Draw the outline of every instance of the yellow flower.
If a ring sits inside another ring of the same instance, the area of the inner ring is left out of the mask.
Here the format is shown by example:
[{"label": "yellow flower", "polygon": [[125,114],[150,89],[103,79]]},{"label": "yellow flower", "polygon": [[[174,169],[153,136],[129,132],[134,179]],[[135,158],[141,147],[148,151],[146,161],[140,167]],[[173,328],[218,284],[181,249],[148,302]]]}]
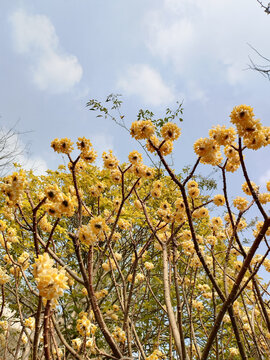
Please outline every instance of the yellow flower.
[{"label": "yellow flower", "polygon": [[249,107],[251,106],[244,105],[240,105],[234,107],[230,115],[231,121],[237,128],[237,130],[239,130],[243,129],[244,126],[248,126],[252,125],[254,118],[253,108]]},{"label": "yellow flower", "polygon": [[144,139],[148,139],[153,135],[155,131],[155,127],[151,120],[141,120],[132,123],[130,132],[131,136],[138,140]]},{"label": "yellow flower", "polygon": [[97,240],[97,238],[95,234],[92,230],[89,225],[82,225],[79,230],[78,235],[79,239],[81,243],[88,246],[94,244]]},{"label": "yellow flower", "polygon": [[0,229],[1,233],[3,230],[4,232],[7,227],[6,223],[2,220],[0,220]]},{"label": "yellow flower", "polygon": [[108,226],[107,226],[103,217],[102,216],[98,216],[91,219],[89,224],[92,231],[96,236],[100,236],[100,234],[107,231],[108,230]]},{"label": "yellow flower", "polygon": [[248,200],[246,198],[240,197],[236,197],[233,201],[234,206],[240,211],[244,211],[247,208],[248,204]]},{"label": "yellow flower", "polygon": [[25,320],[24,325],[32,330],[34,329],[35,325],[35,318],[31,317],[30,317],[26,319]]},{"label": "yellow flower", "polygon": [[151,270],[154,269],[154,264],[151,262],[145,262],[144,265],[147,270]]},{"label": "yellow flower", "polygon": [[142,155],[137,151],[133,151],[129,154],[128,158],[130,162],[130,163],[135,164],[142,162]]},{"label": "yellow flower", "polygon": [[225,201],[225,197],[223,195],[219,194],[217,195],[215,195],[213,199],[213,201],[216,206],[220,206],[224,205]]},{"label": "yellow flower", "polygon": [[[243,192],[247,194],[247,195],[251,195],[251,192],[248,186],[247,182],[245,182],[242,186],[242,188]],[[255,192],[259,191],[258,190],[258,186],[255,183],[251,181],[251,183],[250,181],[252,187]]]},{"label": "yellow flower", "polygon": [[191,187],[193,188],[189,188],[188,191],[189,196],[194,199],[198,197],[200,193],[200,192],[199,188],[195,187]]},{"label": "yellow flower", "polygon": [[5,268],[4,270],[1,266],[0,269],[0,285],[3,285],[10,281],[10,277],[6,274]]},{"label": "yellow flower", "polygon": [[87,163],[92,163],[96,160],[97,156],[97,153],[93,150],[95,149],[91,149],[86,152],[84,152],[81,154],[81,158]]},{"label": "yellow flower", "polygon": [[161,155],[165,156],[170,154],[172,152],[173,148],[173,142],[170,140],[166,140],[161,146],[159,149],[161,154]]},{"label": "yellow flower", "polygon": [[258,130],[253,132],[252,133],[249,137],[245,138],[244,139],[244,144],[247,148],[251,149],[256,150],[264,146],[265,142],[265,136],[263,131]]},{"label": "yellow flower", "polygon": [[214,127],[213,129],[209,130],[209,136],[215,140],[218,144],[218,145],[222,145],[225,146],[231,144],[235,140],[236,134],[235,130],[231,127],[226,129],[226,128],[227,127],[218,125],[219,126]]},{"label": "yellow flower", "polygon": [[156,151],[155,148],[159,148],[160,144],[160,140],[154,135],[152,135],[147,141],[146,146],[147,150],[152,153],[154,153]]},{"label": "yellow flower", "polygon": [[39,290],[39,294],[48,300],[55,299],[63,295],[63,291],[68,288],[67,281],[69,281],[63,268],[59,270],[57,268],[53,268],[54,261],[49,257],[48,253],[44,253],[43,255],[39,255],[35,262],[33,266],[33,273],[38,285],[37,286]]},{"label": "yellow flower", "polygon": [[56,139],[52,141],[51,146],[54,150],[55,151],[59,153],[63,153],[68,154],[73,150],[73,144],[70,139],[66,138],[61,138],[63,139]]},{"label": "yellow flower", "polygon": [[92,145],[89,139],[87,139],[84,137],[80,138],[78,138],[78,140],[76,144],[78,149],[81,150],[82,153],[87,153]]},{"label": "yellow flower", "polygon": [[163,138],[163,139],[167,140],[171,140],[173,141],[177,139],[181,134],[180,128],[175,124],[170,122],[164,124],[161,129],[161,134]]},{"label": "yellow flower", "polygon": [[110,149],[109,153],[103,152],[102,156],[104,165],[105,168],[110,169],[114,169],[118,166],[119,162],[117,158],[113,155],[111,150]]}]

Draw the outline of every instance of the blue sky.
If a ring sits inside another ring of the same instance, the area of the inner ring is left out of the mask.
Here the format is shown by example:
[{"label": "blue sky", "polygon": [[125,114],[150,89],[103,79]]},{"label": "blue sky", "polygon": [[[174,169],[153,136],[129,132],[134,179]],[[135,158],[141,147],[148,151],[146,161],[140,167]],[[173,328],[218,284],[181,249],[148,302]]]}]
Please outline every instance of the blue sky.
[{"label": "blue sky", "polygon": [[[179,170],[187,164],[195,161],[192,144],[199,137],[207,137],[209,128],[218,123],[229,125],[229,114],[234,106],[243,103],[253,106],[255,113],[265,126],[270,126],[269,107],[270,82],[257,73],[247,70],[250,55],[254,61],[261,61],[247,44],[249,43],[266,56],[270,57],[269,43],[270,19],[255,0],[154,0],[144,1],[102,0],[96,1],[76,0],[20,1],[1,1],[0,26],[1,53],[0,58],[0,121],[2,127],[8,128],[18,121],[17,128],[21,131],[30,132],[21,137],[21,143],[29,143],[30,152],[20,159],[28,168],[32,167],[42,173],[47,167],[55,169],[62,159],[50,149],[50,142],[56,137],[69,137],[75,141],[78,136],[85,136],[91,139],[100,156],[103,150],[113,149],[121,161],[126,161],[129,152],[137,148],[137,144],[124,131],[108,120],[96,119],[94,113],[87,110],[85,104],[90,98],[105,99],[109,93],[122,93],[127,125],[131,124],[140,108],[148,108],[161,117],[167,105],[174,108],[177,100],[184,101],[184,121],[181,125],[182,135],[175,147],[175,167]],[[263,149],[260,153],[249,151],[249,169],[255,182],[259,183],[270,176],[269,150]],[[211,172],[211,168],[207,167],[206,172]]]}]

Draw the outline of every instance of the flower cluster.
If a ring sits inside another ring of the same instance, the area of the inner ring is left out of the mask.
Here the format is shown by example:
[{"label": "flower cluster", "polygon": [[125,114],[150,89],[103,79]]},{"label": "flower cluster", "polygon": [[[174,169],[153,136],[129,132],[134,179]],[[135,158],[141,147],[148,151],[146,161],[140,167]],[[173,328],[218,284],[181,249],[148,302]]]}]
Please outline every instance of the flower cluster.
[{"label": "flower cluster", "polygon": [[4,179],[4,183],[2,184],[1,185],[0,189],[2,192],[6,197],[6,203],[7,207],[12,208],[21,201],[23,193],[24,188],[26,184],[26,176],[25,171],[21,170],[18,172],[14,172],[12,175],[8,176]]},{"label": "flower cluster", "polygon": [[244,211],[247,208],[248,204],[248,200],[246,198],[242,197],[236,197],[233,201],[234,206],[240,211]]},{"label": "flower cluster", "polygon": [[49,233],[52,229],[52,226],[50,222],[49,222],[47,217],[46,214],[40,219],[39,224],[39,225],[42,231],[47,232]]},{"label": "flower cluster", "polygon": [[113,332],[112,335],[114,339],[118,342],[123,343],[126,341],[126,337],[125,333],[120,327],[116,327]]},{"label": "flower cluster", "polygon": [[93,232],[89,224],[87,225],[83,225],[79,228],[78,235],[79,239],[81,243],[87,246],[89,246],[93,244],[97,241],[97,237],[96,236]]},{"label": "flower cluster", "polygon": [[141,120],[132,123],[130,132],[131,136],[135,138],[137,140],[145,139],[149,139],[154,133],[155,131],[155,127],[151,120]]},{"label": "flower cluster", "polygon": [[[77,147],[81,152],[81,159],[84,160],[85,163],[90,163],[94,162],[97,156],[97,154],[92,147],[92,145],[89,139],[87,139],[84,137],[80,138],[79,137],[77,143]],[[78,164],[77,165],[78,167]]]},{"label": "flower cluster", "polygon": [[3,285],[10,281],[10,277],[6,274],[5,268],[4,270],[0,265],[0,285]]},{"label": "flower cluster", "polygon": [[73,147],[73,143],[70,139],[66,138],[59,139],[57,138],[51,142],[51,146],[54,150],[55,152],[59,153],[70,154],[74,148]]},{"label": "flower cluster", "polygon": [[119,161],[113,154],[111,149],[108,154],[106,151],[105,153],[104,151],[102,155],[104,167],[107,169],[113,170],[111,169],[116,169],[119,163]]},{"label": "flower cluster", "polygon": [[64,269],[62,267],[59,271],[57,268],[53,268],[54,261],[49,257],[48,253],[44,253],[43,255],[39,255],[35,262],[33,266],[33,273],[38,285],[37,286],[39,290],[40,295],[48,300],[55,299],[63,295],[63,291],[68,288],[67,282],[68,280]]},{"label": "flower cluster", "polygon": [[151,120],[141,120],[132,123],[130,131],[131,136],[138,140],[144,139],[148,140],[146,146],[149,152],[153,153],[158,149],[161,155],[165,156],[171,153],[173,149],[173,141],[176,140],[180,136],[181,132],[179,128],[176,124],[169,122],[163,125],[161,129],[161,136],[163,137],[163,141],[160,141],[159,138],[154,135],[155,131],[155,126]]},{"label": "flower cluster", "polygon": [[[68,196],[61,192],[61,191],[56,184],[54,185],[49,185],[45,190],[45,194],[47,198],[46,209],[49,215],[60,218],[61,216],[65,216],[70,217],[74,214],[76,201],[75,202],[75,198],[72,198]],[[41,224],[41,228],[43,225],[43,229],[46,229],[48,232],[50,228],[50,224],[44,219],[42,224],[42,221]]]},{"label": "flower cluster", "polygon": [[77,321],[77,325],[76,328],[80,335],[84,337],[85,336],[89,337],[90,335],[94,335],[96,331],[97,327],[88,319],[86,315],[82,315]]},{"label": "flower cluster", "polygon": [[231,122],[236,126],[239,136],[243,137],[244,141],[244,145],[248,148],[256,150],[262,147],[270,144],[270,127],[263,127],[259,119],[255,119],[254,115],[253,110],[250,106],[244,105],[235,106],[230,116],[231,118]]},{"label": "flower cluster", "polygon": [[233,127],[227,128],[225,126],[221,126],[219,125],[209,130],[209,136],[216,141],[218,145],[223,146],[229,145],[233,143],[236,137],[236,133],[234,128]]},{"label": "flower cluster", "polygon": [[146,356],[146,360],[157,360],[163,358],[164,355],[163,354],[160,350],[156,349],[157,350],[154,350],[152,354],[147,357]]},{"label": "flower cluster", "polygon": [[199,138],[194,144],[194,150],[196,154],[200,157],[200,162],[207,164],[215,165],[219,165],[221,163],[222,159],[220,148],[219,144],[213,139],[211,138]]},{"label": "flower cluster", "polygon": [[198,197],[200,194],[200,190],[198,186],[198,183],[194,180],[190,180],[192,181],[189,181],[187,185],[188,189],[188,193],[191,198],[194,199],[198,198]]}]

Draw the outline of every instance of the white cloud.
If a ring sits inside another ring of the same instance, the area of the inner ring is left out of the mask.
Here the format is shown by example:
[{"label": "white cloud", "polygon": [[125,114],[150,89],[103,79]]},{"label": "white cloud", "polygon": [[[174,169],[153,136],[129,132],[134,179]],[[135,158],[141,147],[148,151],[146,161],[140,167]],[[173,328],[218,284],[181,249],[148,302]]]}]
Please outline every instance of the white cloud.
[{"label": "white cloud", "polygon": [[141,97],[145,104],[154,105],[161,105],[170,103],[175,101],[176,97],[174,93],[172,88],[165,84],[160,74],[155,70],[149,66],[145,64],[133,64],[135,65],[130,65],[122,75],[118,82],[117,86],[128,95],[135,95]]},{"label": "white cloud", "polygon": [[[213,74],[233,85],[249,80],[249,72],[242,72],[247,67],[249,50],[247,43],[251,43],[262,52],[268,51],[267,44],[262,34],[270,30],[269,20],[260,7],[253,1],[241,0],[237,2],[233,0],[181,0],[163,0],[162,4],[147,13],[144,21],[146,45],[155,57],[161,58],[164,62],[173,64],[175,71],[183,77],[192,78]],[[255,20],[256,18],[256,27],[251,25]]]},{"label": "white cloud", "polygon": [[198,101],[205,104],[209,99],[208,98],[205,91],[199,87],[198,83],[192,80],[187,82],[187,100]]},{"label": "white cloud", "polygon": [[18,10],[11,15],[10,20],[12,26],[14,47],[16,52],[27,57],[30,64],[32,79],[36,86],[41,90],[45,90],[54,93],[63,93],[71,90],[73,86],[81,80],[83,70],[76,56],[66,53],[60,46],[58,38],[54,27],[49,18],[44,15],[36,15],[28,14],[22,10]]},{"label": "white cloud", "polygon": [[270,181],[270,169],[268,169],[259,179],[259,183],[263,186],[265,186],[266,182]]}]

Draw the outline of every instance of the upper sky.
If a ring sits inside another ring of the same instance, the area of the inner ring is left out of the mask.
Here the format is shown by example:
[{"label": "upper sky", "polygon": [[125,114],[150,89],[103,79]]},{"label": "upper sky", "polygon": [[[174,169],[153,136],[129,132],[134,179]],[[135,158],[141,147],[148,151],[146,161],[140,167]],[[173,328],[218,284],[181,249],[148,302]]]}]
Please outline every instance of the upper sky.
[{"label": "upper sky", "polygon": [[[2,127],[9,128],[16,123],[17,129],[26,133],[20,140],[31,145],[27,166],[41,172],[48,167],[55,169],[61,159],[50,147],[50,142],[56,137],[70,137],[74,142],[78,136],[89,137],[100,156],[103,150],[113,149],[121,161],[126,161],[129,152],[137,148],[137,144],[120,128],[108,120],[96,119],[94,113],[87,110],[85,104],[92,97],[103,101],[109,93],[122,93],[124,103],[123,108],[128,126],[135,120],[139,108],[148,108],[161,117],[167,106],[174,108],[177,100],[184,102],[184,122],[180,124],[183,133],[175,148],[175,167],[180,170],[183,166],[195,160],[192,144],[199,137],[208,137],[208,129],[217,124],[229,124],[229,114],[234,106],[243,103],[253,106],[255,115],[261,119],[263,125],[270,126],[270,82],[259,74],[248,69],[250,56],[255,62],[264,64],[248,44],[255,48],[266,57],[270,57],[269,41],[270,19],[255,0],[150,0],[146,1],[110,0],[82,0],[10,1],[1,0],[0,37],[1,44],[0,67],[0,121]],[[257,183],[270,176],[270,165],[267,156],[268,149],[263,149],[259,153],[249,150],[249,170]]]}]

